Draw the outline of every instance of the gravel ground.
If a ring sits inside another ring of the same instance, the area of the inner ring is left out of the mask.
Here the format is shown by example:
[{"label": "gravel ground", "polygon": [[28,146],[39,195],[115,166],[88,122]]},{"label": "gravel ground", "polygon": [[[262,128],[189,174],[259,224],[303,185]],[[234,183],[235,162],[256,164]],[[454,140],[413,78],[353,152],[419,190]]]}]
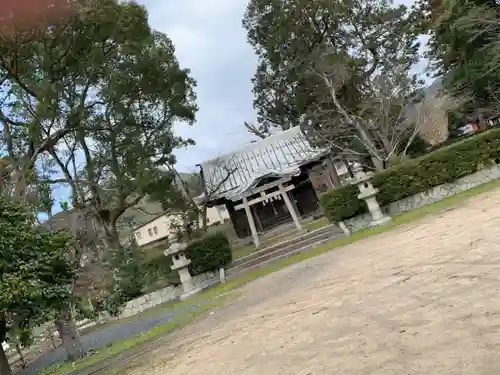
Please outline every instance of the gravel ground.
[{"label": "gravel ground", "polygon": [[416,222],[292,266],[246,285],[240,299],[191,325],[179,330],[157,345],[156,350],[143,351],[137,363],[124,360],[122,364],[134,368],[132,375],[263,375],[323,375],[328,374],[363,375],[490,375],[498,373],[500,359],[500,190],[476,197],[461,206],[439,214],[431,215]]}]

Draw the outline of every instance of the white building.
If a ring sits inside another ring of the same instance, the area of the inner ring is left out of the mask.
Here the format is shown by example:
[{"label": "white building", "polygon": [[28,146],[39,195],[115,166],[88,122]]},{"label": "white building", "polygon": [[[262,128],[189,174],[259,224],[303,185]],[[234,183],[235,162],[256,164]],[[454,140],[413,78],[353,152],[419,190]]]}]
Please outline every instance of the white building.
[{"label": "white building", "polygon": [[[134,231],[134,236],[136,241],[139,246],[144,246],[167,238],[176,234],[179,228],[183,224],[181,215],[173,215],[161,214],[147,222],[141,226],[137,227]],[[207,210],[207,225],[213,225],[222,223],[230,218],[228,211],[225,207],[209,207]],[[201,217],[200,219],[200,225],[201,223]]]}]

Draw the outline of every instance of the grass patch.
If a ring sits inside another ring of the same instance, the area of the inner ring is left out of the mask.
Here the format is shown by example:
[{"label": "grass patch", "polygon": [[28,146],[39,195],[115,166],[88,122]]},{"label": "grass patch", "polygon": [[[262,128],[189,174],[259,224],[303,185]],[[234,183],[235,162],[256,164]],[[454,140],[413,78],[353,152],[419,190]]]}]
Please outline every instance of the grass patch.
[{"label": "grass patch", "polygon": [[163,310],[165,311],[177,309],[199,303],[199,310],[190,312],[186,311],[182,316],[179,316],[166,323],[161,324],[150,330],[137,336],[124,340],[115,343],[106,348],[101,349],[94,354],[88,357],[74,363],[66,363],[49,367],[40,372],[41,375],[65,375],[73,372],[78,371],[106,360],[146,342],[164,335],[175,329],[190,323],[196,318],[209,311],[221,306],[237,297],[236,293],[231,295],[222,293],[214,288],[184,301],[176,303],[167,308],[157,308],[156,311]]},{"label": "grass patch", "polygon": [[330,225],[330,223],[326,217],[322,217],[309,223],[305,225],[304,224],[304,229],[310,232],[320,229],[328,225]]},{"label": "grass patch", "polygon": [[160,336],[189,323],[195,318],[208,311],[224,304],[237,297],[236,293],[229,293],[256,279],[280,270],[286,267],[342,247],[363,239],[379,234],[422,218],[429,214],[443,212],[472,197],[485,192],[491,191],[500,187],[500,180],[496,180],[465,191],[443,200],[394,217],[392,221],[384,225],[365,229],[355,233],[348,237],[344,237],[325,245],[270,264],[242,275],[228,282],[219,285],[184,301],[176,303],[171,306],[156,308],[155,311],[163,309],[167,310],[181,308],[185,306],[200,303],[200,310],[185,315],[165,324],[158,326],[152,330],[133,338],[116,343],[96,354],[74,364],[66,364],[41,371],[41,375],[63,375],[75,370],[81,369],[107,359],[147,341]]}]

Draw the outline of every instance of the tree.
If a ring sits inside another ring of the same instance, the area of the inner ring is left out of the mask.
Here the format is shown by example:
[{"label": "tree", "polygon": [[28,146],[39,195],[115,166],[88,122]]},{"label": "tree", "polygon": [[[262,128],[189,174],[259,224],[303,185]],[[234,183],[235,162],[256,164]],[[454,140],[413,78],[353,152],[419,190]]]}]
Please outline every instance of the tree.
[{"label": "tree", "polygon": [[[194,82],[189,76],[189,71],[179,67],[171,41],[165,35],[149,29],[146,10],[135,3],[119,3],[114,0],[88,0],[80,2],[70,16],[59,20],[50,27],[20,32],[15,41],[5,39],[0,42],[0,72],[5,76],[4,105],[8,110],[2,115],[6,129],[2,135],[9,155],[15,155],[17,150],[40,150],[50,154],[52,166],[61,177],[43,182],[53,184],[68,184],[72,190],[72,207],[85,210],[90,208],[102,230],[110,248],[120,248],[115,222],[126,209],[133,206],[153,188],[173,180],[171,173],[161,171],[160,167],[176,163],[171,150],[193,143],[174,136],[172,126],[175,121],[193,122],[196,109],[193,90]],[[76,158],[84,159],[84,167],[80,168]],[[30,163],[26,168],[34,168]],[[23,153],[18,159],[25,158]]]},{"label": "tree", "polygon": [[96,289],[102,290],[108,287],[111,272],[109,266],[103,262],[103,253],[100,239],[95,230],[92,217],[89,212],[85,213],[77,210],[69,210],[63,211],[53,216],[51,213],[52,205],[49,211],[49,219],[41,224],[53,233],[65,232],[71,235],[71,241],[66,251],[66,258],[74,273],[74,277],[71,283],[70,296],[59,308],[55,316],[54,323],[70,361],[74,361],[83,357],[85,353],[83,346],[80,341],[79,333],[75,321],[75,312],[90,315],[81,308],[80,300]]},{"label": "tree", "polygon": [[[73,271],[66,258],[66,251],[70,243],[68,235],[63,233],[51,233],[35,225],[35,214],[25,206],[0,197],[0,343],[4,342],[10,330],[16,329],[25,332],[30,332],[30,328],[43,323],[53,318],[58,310],[70,297],[71,282],[74,276]],[[12,374],[7,358],[3,349],[0,344],[0,375]],[[22,335],[26,342],[30,335]]]},{"label": "tree", "polygon": [[[169,185],[175,177],[161,168],[165,165],[175,164],[172,150],[191,143],[173,135],[173,123],[180,121],[193,122],[196,110],[194,89],[195,83],[186,69],[180,69],[172,43],[165,35],[151,30],[144,7],[131,2],[119,2],[115,0],[79,0],[63,17],[51,18],[49,23],[42,20],[29,28],[7,28],[0,35],[0,62],[2,142],[0,146],[9,163],[8,178],[16,196],[24,196],[27,186],[64,184],[72,190],[71,207],[85,217],[89,215],[99,237],[104,240],[110,253],[121,251],[121,245],[116,224],[122,214],[155,189]],[[42,179],[34,178],[41,163],[48,168]],[[63,314],[68,324],[73,324],[72,318]]]},{"label": "tree", "polygon": [[[406,157],[414,141],[422,134],[426,134],[431,143],[438,143],[447,140],[447,113],[456,107],[456,101],[441,93],[427,96],[422,88],[406,69],[386,70],[379,75],[375,75],[370,86],[366,88],[366,93],[360,100],[355,111],[347,109],[340,101],[338,90],[343,85],[342,76],[349,73],[342,66],[332,69],[333,65],[329,63],[326,69],[322,69],[320,64],[312,68],[313,72],[322,79],[330,94],[325,105],[320,105],[305,116],[301,126],[308,139],[317,145],[329,148],[334,154],[350,158],[363,158],[370,157],[377,168],[384,168],[390,161],[397,162]],[[330,106],[333,102],[333,109],[327,110]]]},{"label": "tree", "polygon": [[[18,174],[12,172],[10,161],[4,165],[4,183],[3,197],[29,203],[32,209],[36,212],[46,214],[49,219],[49,223],[41,223],[37,214],[36,221],[46,229],[55,233],[59,233],[63,231],[72,237],[66,249],[66,258],[74,276],[70,285],[70,297],[57,308],[54,317],[55,324],[69,359],[74,360],[82,358],[85,353],[80,341],[73,315],[75,304],[77,299],[76,288],[82,269],[82,259],[88,246],[88,240],[87,227],[77,227],[74,222],[75,217],[69,217],[63,228],[53,228],[52,213],[54,202],[51,185],[39,180],[44,178],[36,170],[29,168],[25,170],[26,164],[22,159],[14,161],[18,171],[25,171],[28,178],[18,179]],[[10,335],[16,344],[16,349],[20,351],[19,345],[27,346],[29,342],[28,338],[29,327],[16,328]],[[24,335],[18,338],[18,332]],[[19,190],[17,184],[22,184]]]},{"label": "tree", "polygon": [[500,71],[492,67],[492,54],[497,55],[493,45],[498,43],[498,17],[500,13],[500,5],[494,0],[475,0],[471,1],[457,0],[428,0],[420,3],[420,12],[427,14],[424,25],[424,30],[429,32],[431,36],[428,57],[433,63],[436,74],[444,78],[444,86],[453,96],[460,97],[467,96],[471,98],[462,109],[463,113],[481,112],[488,117],[488,109],[496,100],[493,93],[499,92],[500,86]]},{"label": "tree", "polygon": [[[88,114],[86,127],[77,130],[65,137],[66,147],[52,148],[49,153],[63,177],[49,182],[69,184],[72,190],[72,206],[79,211],[90,213],[107,245],[107,261],[112,270],[120,291],[127,287],[121,285],[123,269],[130,269],[129,246],[121,243],[117,223],[121,216],[145,197],[153,195],[159,191],[165,192],[173,184],[175,176],[161,167],[175,164],[172,152],[176,147],[183,147],[192,143],[173,135],[173,123],[179,121],[193,122],[196,108],[192,88],[194,84],[187,71],[180,68],[175,58],[173,46],[165,35],[151,31],[139,41],[134,41],[135,36],[130,35],[131,42],[125,40],[126,48],[107,62],[108,66],[102,67],[102,79],[94,95],[101,101]],[[128,24],[119,25],[123,29],[113,31],[122,35],[135,32],[135,28],[147,28],[147,18],[145,14],[135,22],[140,23],[130,30]],[[77,168],[75,161],[78,154],[83,156],[84,168]]]},{"label": "tree", "polygon": [[259,125],[253,127],[263,133],[274,127],[285,129],[299,125],[307,111],[324,104],[329,91],[321,77],[310,75],[311,63],[327,54],[349,70],[348,80],[336,91],[341,104],[349,110],[356,110],[358,102],[372,82],[374,74],[389,70],[395,66],[406,67],[412,65],[418,57],[417,35],[410,12],[403,6],[394,7],[390,1],[366,0],[335,1],[329,0],[312,1],[300,0],[287,1],[271,0],[251,0],[242,22],[248,33],[248,40],[254,48],[259,59],[259,64],[253,80],[255,100],[254,105],[257,110]]}]

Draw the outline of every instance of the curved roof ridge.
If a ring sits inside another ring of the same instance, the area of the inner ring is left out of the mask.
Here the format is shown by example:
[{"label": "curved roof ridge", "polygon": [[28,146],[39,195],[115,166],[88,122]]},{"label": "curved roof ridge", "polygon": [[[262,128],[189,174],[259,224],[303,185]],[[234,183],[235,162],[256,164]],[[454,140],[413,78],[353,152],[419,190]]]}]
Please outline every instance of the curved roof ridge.
[{"label": "curved roof ridge", "polygon": [[241,149],[210,160],[201,164],[204,172],[205,181],[210,199],[214,200],[219,198],[236,199],[253,187],[262,179],[270,175],[285,176],[300,173],[300,166],[307,162],[318,158],[326,153],[325,149],[312,147],[304,136],[299,127],[294,127],[251,144]]}]

